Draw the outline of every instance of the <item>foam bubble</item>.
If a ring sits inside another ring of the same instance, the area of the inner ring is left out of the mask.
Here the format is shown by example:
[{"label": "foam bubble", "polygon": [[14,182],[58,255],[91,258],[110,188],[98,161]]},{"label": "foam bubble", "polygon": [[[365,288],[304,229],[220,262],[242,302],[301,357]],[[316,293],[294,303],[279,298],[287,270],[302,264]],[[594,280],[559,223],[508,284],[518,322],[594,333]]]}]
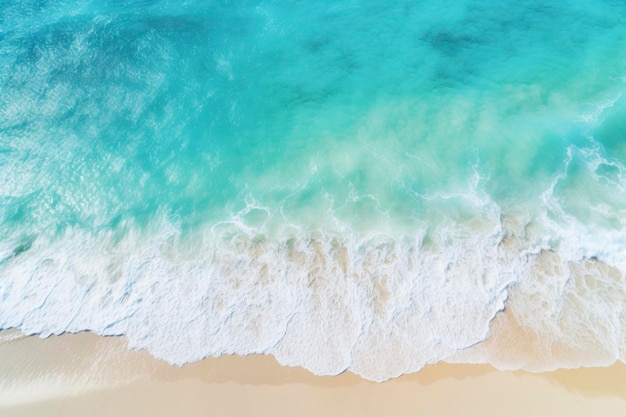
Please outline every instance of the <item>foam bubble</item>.
[{"label": "foam bubble", "polygon": [[[3,280],[0,289],[0,328],[19,328],[26,334],[48,335],[88,330],[105,335],[126,335],[132,348],[148,349],[153,355],[179,365],[209,356],[258,353],[273,354],[282,364],[303,366],[317,374],[336,374],[348,369],[370,379],[385,380],[441,360],[486,361],[503,368],[550,369],[554,367],[606,363],[624,356],[623,318],[618,307],[625,302],[622,245],[606,246],[607,234],[593,243],[582,242],[577,251],[568,239],[589,236],[587,229],[576,230],[577,223],[568,222],[565,229],[531,215],[503,215],[495,206],[483,220],[448,221],[398,234],[365,234],[343,227],[341,234],[298,227],[267,231],[268,209],[251,200],[245,208],[233,214],[232,220],[184,233],[164,215],[147,227],[126,223],[121,234],[108,230],[94,233],[75,228],[54,239],[39,236],[21,251],[12,250],[0,265]],[[502,353],[516,327],[535,335],[533,351],[546,352],[539,358]],[[545,236],[556,231],[562,233],[558,245],[552,247]],[[613,266],[590,258],[589,254],[611,260]],[[483,209],[494,204],[487,199],[477,206]],[[502,327],[503,314],[510,325]]]},{"label": "foam bubble", "polygon": [[148,232],[129,227],[130,232],[121,240],[105,233],[96,235],[74,229],[54,242],[35,240],[31,248],[1,265],[4,278],[0,300],[0,328],[16,327],[28,334],[46,335],[88,330],[107,335],[126,335],[132,348],[144,348],[176,365],[226,353],[271,353],[286,365],[301,365],[319,374],[336,374],[348,368],[370,379],[381,380],[421,368],[424,364],[438,361],[487,338],[490,322],[504,307],[509,287],[524,278],[518,272],[523,261],[501,246],[502,232],[498,223],[480,233],[454,233],[449,229],[431,235],[428,243],[424,229],[411,236],[364,241],[357,234],[343,237],[319,233],[287,238],[262,238],[240,229],[217,238],[210,230],[183,239],[177,228],[163,220]]},{"label": "foam bubble", "polygon": [[569,261],[553,251],[542,251],[539,255],[531,258],[529,264],[529,277],[510,290],[506,311],[492,323],[492,335],[485,341],[446,360],[453,362],[471,362],[490,363],[500,369],[525,369],[535,371],[553,370],[559,368],[576,368],[582,366],[607,366],[618,360],[625,361],[625,340],[622,329],[626,323],[626,315],[621,307],[626,302],[625,279],[624,272],[597,260]]}]

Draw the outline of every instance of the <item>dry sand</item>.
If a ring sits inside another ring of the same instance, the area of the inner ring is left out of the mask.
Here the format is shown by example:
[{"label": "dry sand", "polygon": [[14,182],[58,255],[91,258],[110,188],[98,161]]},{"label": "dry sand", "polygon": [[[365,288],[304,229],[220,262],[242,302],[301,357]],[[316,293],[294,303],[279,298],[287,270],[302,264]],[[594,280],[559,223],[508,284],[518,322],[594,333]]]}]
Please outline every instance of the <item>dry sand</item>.
[{"label": "dry sand", "polygon": [[106,338],[87,333],[58,336],[47,339],[20,336],[18,332],[4,331],[0,336],[0,397],[0,416],[286,416],[579,416],[626,416],[626,365],[619,364],[606,368],[567,370],[546,373],[502,372],[485,365],[454,365],[442,363],[428,367],[418,373],[377,384],[348,373],[333,377],[316,377],[304,369],[282,367],[270,356],[261,356],[212,358],[179,368],[153,358],[146,352],[128,351],[124,338]]}]

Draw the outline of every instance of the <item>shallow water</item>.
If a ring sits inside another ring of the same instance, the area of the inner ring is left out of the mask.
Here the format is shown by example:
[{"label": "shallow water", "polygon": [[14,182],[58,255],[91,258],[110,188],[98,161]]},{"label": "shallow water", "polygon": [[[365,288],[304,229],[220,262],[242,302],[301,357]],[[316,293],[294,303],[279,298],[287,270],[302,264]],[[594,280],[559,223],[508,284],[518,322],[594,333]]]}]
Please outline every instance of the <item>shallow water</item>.
[{"label": "shallow water", "polygon": [[[459,354],[466,361],[490,361],[502,367],[549,368],[607,363],[624,358],[626,239],[625,121],[626,7],[617,1],[519,2],[500,5],[474,1],[422,2],[296,2],[292,1],[196,2],[135,1],[81,2],[1,1],[0,14],[0,327],[42,334],[84,330],[129,336],[130,344],[176,364],[225,353],[273,353],[282,363],[304,366],[319,374],[334,374],[348,368],[371,379],[385,379]],[[495,348],[462,353],[488,337],[493,319],[505,309],[556,353],[545,360],[502,359]],[[585,291],[588,286],[603,285],[606,291]]]}]

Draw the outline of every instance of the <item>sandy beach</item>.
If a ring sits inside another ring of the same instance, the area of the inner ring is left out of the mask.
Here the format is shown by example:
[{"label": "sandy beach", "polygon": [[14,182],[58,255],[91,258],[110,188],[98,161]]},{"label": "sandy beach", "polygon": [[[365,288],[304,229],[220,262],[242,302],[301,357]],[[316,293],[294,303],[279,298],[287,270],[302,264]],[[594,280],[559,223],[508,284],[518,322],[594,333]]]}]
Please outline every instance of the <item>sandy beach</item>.
[{"label": "sandy beach", "polygon": [[606,368],[591,368],[540,373],[498,371],[488,365],[457,365],[442,363],[426,367],[420,372],[381,383],[370,382],[350,373],[332,377],[315,376],[303,369],[280,366],[272,356],[260,356],[211,358],[181,367],[175,367],[154,358],[145,351],[129,351],[123,338],[97,336],[89,333],[70,334],[43,339],[23,336],[14,331],[3,331],[0,345],[0,416],[7,416],[248,416],[530,416],[568,415],[573,416],[626,416],[626,366],[620,363]]}]

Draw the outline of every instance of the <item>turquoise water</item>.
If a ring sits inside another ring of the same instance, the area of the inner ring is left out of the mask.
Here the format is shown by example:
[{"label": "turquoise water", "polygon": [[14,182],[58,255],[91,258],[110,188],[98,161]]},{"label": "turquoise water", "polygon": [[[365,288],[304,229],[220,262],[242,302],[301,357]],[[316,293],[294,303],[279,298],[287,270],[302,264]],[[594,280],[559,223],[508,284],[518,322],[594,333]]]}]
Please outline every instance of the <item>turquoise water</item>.
[{"label": "turquoise water", "polygon": [[[46,334],[85,330],[129,336],[130,343],[177,364],[223,353],[273,353],[283,364],[303,365],[317,373],[337,373],[347,368],[373,379],[384,379],[454,355],[488,337],[492,320],[505,308],[513,288],[536,288],[558,312],[568,289],[550,295],[534,265],[543,252],[557,253],[565,279],[574,275],[576,262],[601,261],[622,275],[626,269],[626,137],[626,7],[619,1],[432,2],[334,1],[183,1],[4,1],[0,5],[0,328],[17,327],[28,333]],[[625,318],[595,306],[626,301],[600,299],[589,305],[576,287],[570,291],[581,304],[561,319],[577,322],[563,331],[544,327],[520,312],[533,312],[537,299],[517,303],[518,320],[536,329],[542,339],[577,346],[575,336],[599,321],[611,321],[615,336],[624,328]],[[580,353],[584,359],[554,358],[542,368],[598,363],[623,358],[626,342],[617,341],[606,358],[597,346]],[[610,273],[593,275],[622,295],[626,290]],[[495,361],[485,352],[467,361]]]}]

